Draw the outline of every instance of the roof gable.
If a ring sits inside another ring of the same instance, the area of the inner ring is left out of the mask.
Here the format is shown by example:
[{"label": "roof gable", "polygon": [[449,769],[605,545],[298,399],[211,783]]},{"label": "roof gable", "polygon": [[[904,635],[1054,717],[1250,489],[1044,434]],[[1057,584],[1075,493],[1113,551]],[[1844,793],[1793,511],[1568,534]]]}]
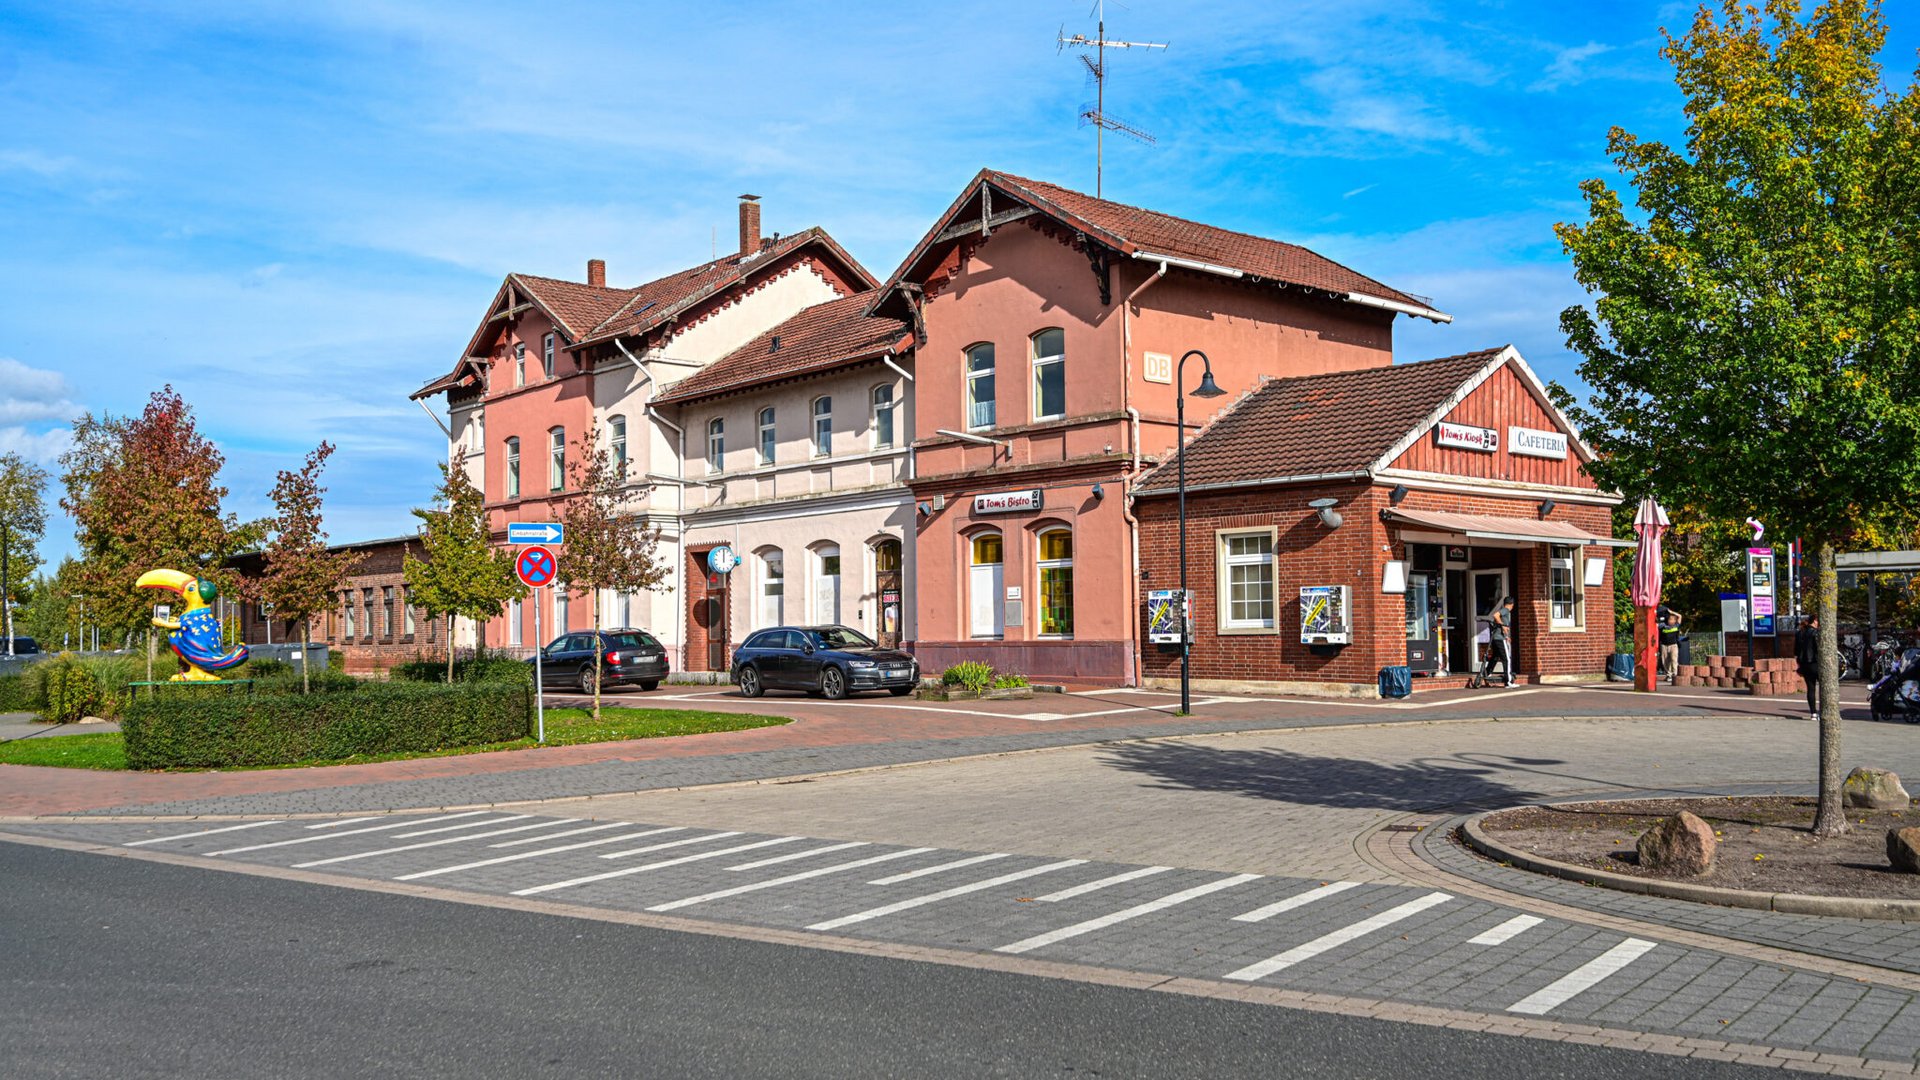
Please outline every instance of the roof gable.
[{"label": "roof gable", "polygon": [[655,400],[659,403],[680,403],[834,369],[898,351],[907,343],[907,326],[902,320],[867,314],[873,291],[869,290],[806,308],[732,352],[667,388]]}]

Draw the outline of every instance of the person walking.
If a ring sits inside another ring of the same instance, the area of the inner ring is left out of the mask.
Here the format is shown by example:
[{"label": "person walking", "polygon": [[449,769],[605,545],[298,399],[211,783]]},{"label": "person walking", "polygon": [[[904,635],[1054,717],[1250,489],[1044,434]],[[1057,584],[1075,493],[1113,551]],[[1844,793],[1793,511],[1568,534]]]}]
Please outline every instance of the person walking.
[{"label": "person walking", "polygon": [[1679,663],[1679,645],[1682,634],[1682,619],[1679,613],[1662,604],[1659,609],[1659,637],[1658,674],[1672,684],[1676,682]]},{"label": "person walking", "polygon": [[1514,599],[1510,595],[1502,598],[1489,617],[1489,651],[1487,664],[1482,677],[1483,686],[1489,682],[1492,668],[1497,661],[1501,666],[1504,678],[1503,688],[1512,688],[1515,683],[1511,642],[1510,638],[1513,623]]},{"label": "person walking", "polygon": [[1818,637],[1819,621],[1817,616],[1806,616],[1795,631],[1795,657],[1797,669],[1806,686],[1806,698],[1810,716],[1818,720],[1820,714],[1818,670]]}]

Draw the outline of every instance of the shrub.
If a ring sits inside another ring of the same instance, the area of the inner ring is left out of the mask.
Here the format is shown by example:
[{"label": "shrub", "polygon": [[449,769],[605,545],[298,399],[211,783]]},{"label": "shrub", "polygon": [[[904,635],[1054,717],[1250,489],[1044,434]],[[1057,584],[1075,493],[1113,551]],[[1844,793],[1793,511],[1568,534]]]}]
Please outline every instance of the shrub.
[{"label": "shrub", "polygon": [[[524,661],[499,653],[482,653],[475,656],[456,660],[454,666],[454,681],[464,683],[497,683],[531,686],[531,667]],[[389,676],[393,681],[424,683],[444,683],[446,678],[446,661],[421,658],[394,665],[389,670]]]},{"label": "shrub", "polygon": [[1021,675],[1014,673],[997,674],[992,681],[992,689],[1009,689],[1029,686],[1029,680]]},{"label": "shrub", "polygon": [[30,690],[42,719],[57,723],[70,723],[102,712],[102,687],[87,663],[70,653],[64,653],[54,659],[30,668],[28,678]]},{"label": "shrub", "polygon": [[[255,693],[266,694],[298,694],[303,692],[302,678],[297,666],[287,665],[285,670],[274,671],[255,679]],[[360,679],[328,667],[317,667],[310,670],[308,685],[312,692],[350,692],[364,685]]]},{"label": "shrub", "polygon": [[942,683],[950,686],[957,685],[971,692],[980,693],[992,685],[994,677],[994,672],[991,666],[983,662],[975,661],[967,661],[952,666],[943,671],[941,678]]},{"label": "shrub", "polygon": [[297,676],[298,672],[297,666],[271,657],[250,658],[232,677],[237,678],[252,678],[257,680],[271,677],[291,671]]},{"label": "shrub", "polygon": [[327,667],[332,671],[344,673],[346,660],[343,649],[328,649],[327,658]]},{"label": "shrub", "polygon": [[530,734],[532,697],[526,687],[490,683],[444,686],[364,684],[355,692],[304,695],[227,692],[227,688],[168,687],[136,701],[127,711],[122,729],[130,769],[275,765],[336,760],[362,755],[412,753],[520,739]]},{"label": "shrub", "polygon": [[28,711],[33,707],[31,698],[27,692],[24,675],[6,675],[0,677],[0,712],[15,712]]}]

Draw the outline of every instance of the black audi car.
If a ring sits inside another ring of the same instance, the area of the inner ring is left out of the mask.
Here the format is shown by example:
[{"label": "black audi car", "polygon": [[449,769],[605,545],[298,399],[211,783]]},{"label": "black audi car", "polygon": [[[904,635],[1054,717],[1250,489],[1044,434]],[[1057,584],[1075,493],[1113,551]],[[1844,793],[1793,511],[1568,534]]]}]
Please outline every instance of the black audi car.
[{"label": "black audi car", "polygon": [[843,625],[804,627],[776,627],[751,634],[734,652],[730,678],[746,697],[759,697],[768,689],[796,690],[838,700],[855,691],[884,689],[898,697],[912,692],[920,678],[917,662],[909,653],[881,647],[858,631]]},{"label": "black audi car", "polygon": [[652,691],[668,676],[669,662],[662,644],[645,630],[617,629],[594,632],[572,632],[560,636],[541,651],[541,672],[544,685],[574,688],[585,694],[592,694],[595,664],[599,669],[602,691],[619,686],[637,685],[644,691]]}]

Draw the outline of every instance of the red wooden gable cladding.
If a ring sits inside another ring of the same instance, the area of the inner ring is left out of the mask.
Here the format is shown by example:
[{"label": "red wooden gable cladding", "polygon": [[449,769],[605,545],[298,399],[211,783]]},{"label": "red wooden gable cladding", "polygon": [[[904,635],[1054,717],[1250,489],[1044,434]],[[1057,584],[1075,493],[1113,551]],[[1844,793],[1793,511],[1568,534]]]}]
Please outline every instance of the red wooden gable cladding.
[{"label": "red wooden gable cladding", "polygon": [[1444,416],[1444,422],[1495,430],[1499,449],[1488,452],[1439,445],[1433,433],[1429,431],[1389,464],[1390,469],[1440,473],[1466,478],[1506,480],[1556,486],[1593,488],[1597,486],[1580,467],[1579,453],[1570,443],[1565,459],[1559,460],[1513,453],[1509,429],[1516,426],[1541,431],[1562,430],[1552,414],[1542,406],[1512,365],[1503,366]]}]

